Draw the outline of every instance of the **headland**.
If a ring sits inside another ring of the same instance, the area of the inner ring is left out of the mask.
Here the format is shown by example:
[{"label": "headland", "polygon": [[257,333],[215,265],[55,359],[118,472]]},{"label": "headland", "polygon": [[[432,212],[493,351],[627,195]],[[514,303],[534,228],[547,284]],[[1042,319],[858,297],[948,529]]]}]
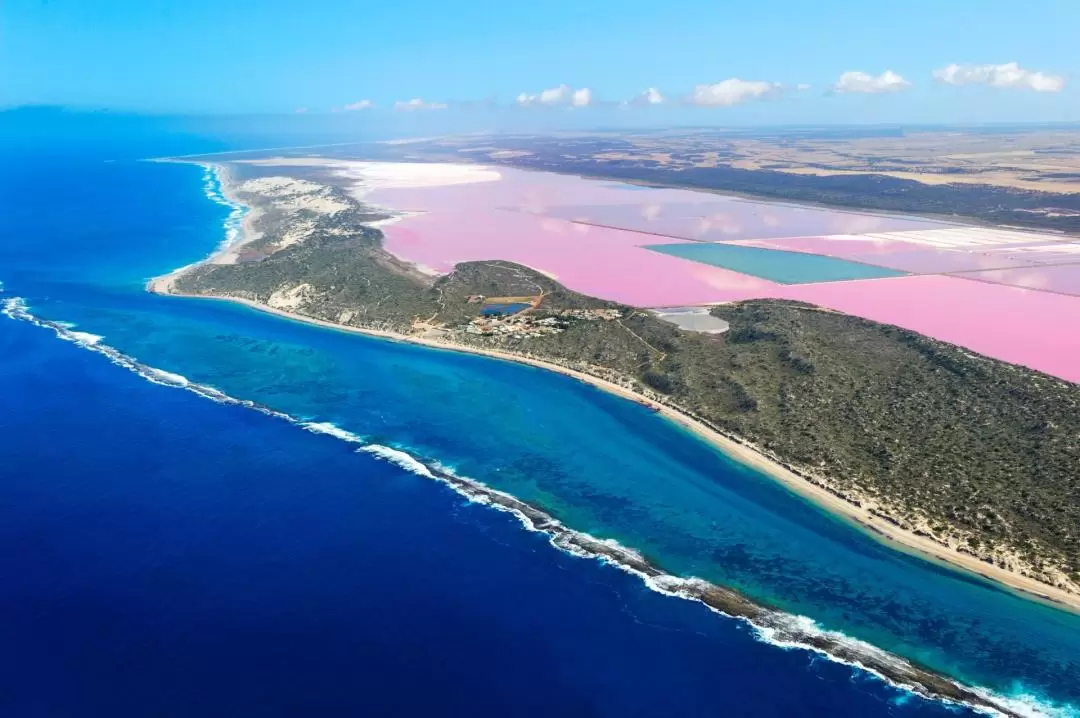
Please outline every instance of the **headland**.
[{"label": "headland", "polygon": [[[402,165],[395,163],[349,163],[343,166],[325,158],[266,159],[234,164],[218,175],[224,196],[256,208],[245,216],[241,234],[205,262],[150,280],[150,291],[230,300],[310,323],[433,347],[474,353],[557,371],[652,408],[735,457],[778,480],[805,497],[888,542],[1068,608],[1080,609],[1080,593],[1065,564],[1023,551],[1003,540],[988,545],[975,529],[942,521],[925,501],[923,506],[872,480],[841,480],[833,466],[837,451],[806,452],[797,439],[779,436],[787,424],[738,421],[738,416],[763,412],[758,373],[748,376],[731,363],[752,359],[763,347],[787,382],[815,376],[828,356],[819,348],[794,346],[782,333],[865,334],[891,353],[907,350],[941,383],[943,373],[951,391],[966,390],[966,381],[952,387],[957,374],[975,372],[980,383],[989,370],[1000,381],[1033,383],[1029,390],[1065,402],[1050,413],[1066,411],[1076,400],[1076,387],[897,330],[807,305],[788,302],[737,302],[711,310],[735,329],[722,336],[683,331],[647,312],[615,301],[594,299],[571,291],[551,276],[507,261],[461,262],[447,273],[406,260],[385,249],[383,229],[389,224],[405,230],[420,212],[403,205],[392,209],[381,204],[394,190],[434,187],[452,190],[482,182],[497,184],[498,175],[474,166]],[[866,442],[901,441],[910,417],[882,428]],[[726,359],[723,369],[704,355],[733,347],[741,354],[746,344],[754,352]],[[836,387],[836,376],[812,387],[812,404],[820,403],[818,392]],[[711,396],[687,384],[700,381],[705,373]],[[976,403],[998,400],[980,387]],[[504,306],[524,307],[508,315],[499,314]],[[861,473],[873,470],[873,463],[856,469]],[[889,367],[891,383],[899,368]]]}]

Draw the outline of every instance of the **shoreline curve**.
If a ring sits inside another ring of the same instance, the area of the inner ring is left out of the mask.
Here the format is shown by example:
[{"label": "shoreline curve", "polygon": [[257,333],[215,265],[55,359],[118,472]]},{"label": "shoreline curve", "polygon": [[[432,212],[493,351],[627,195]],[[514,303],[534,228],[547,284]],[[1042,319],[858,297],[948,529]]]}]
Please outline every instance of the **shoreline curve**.
[{"label": "shoreline curve", "polygon": [[[357,445],[356,451],[393,463],[405,470],[443,484],[471,502],[514,515],[527,531],[543,534],[554,548],[579,558],[594,559],[640,578],[651,591],[699,603],[728,618],[745,621],[764,643],[783,648],[794,648],[817,653],[839,663],[861,669],[898,689],[949,705],[963,705],[986,714],[1019,718],[1031,715],[1031,706],[1024,697],[1016,698],[977,686],[968,685],[913,660],[897,656],[861,640],[820,627],[812,620],[758,603],[729,588],[697,578],[671,575],[632,549],[612,540],[599,538],[567,526],[543,510],[436,463],[430,464],[400,450],[374,443],[333,425],[303,420],[254,401],[235,398],[211,386],[192,382],[183,376],[150,366],[103,343],[100,337],[76,331],[63,323],[34,316],[20,297],[3,297],[1,315],[55,332],[56,336],[109,359],[112,363],[130,371],[155,384],[186,390],[215,402],[244,407],[312,432]],[[1036,715],[1051,715],[1035,705]]]},{"label": "shoreline curve", "polygon": [[257,238],[253,225],[258,213],[236,195],[227,164],[206,159],[162,158],[157,161],[196,165],[213,174],[220,197],[214,200],[240,213],[236,233],[205,258],[151,279],[146,283],[146,290],[152,293],[235,303],[262,312],[315,326],[431,348],[470,354],[521,364],[558,373],[651,409],[732,459],[752,468],[784,486],[788,490],[888,547],[989,583],[994,587],[1068,612],[1080,614],[1080,593],[1075,593],[989,562],[902,527],[885,516],[864,508],[775,460],[759,447],[736,436],[728,435],[675,405],[660,401],[598,376],[550,361],[516,353],[372,328],[341,324],[273,307],[247,298],[224,295],[190,294],[177,290],[176,281],[189,271],[206,264],[232,264],[238,249]]},{"label": "shoreline curve", "polygon": [[757,470],[823,510],[858,528],[884,545],[981,579],[1031,600],[1035,600],[1060,609],[1080,614],[1080,596],[979,559],[902,528],[802,477],[754,448],[708,426],[675,407],[657,401],[602,378],[547,361],[513,353],[375,329],[340,324],[272,307],[246,298],[220,295],[182,293],[175,288],[175,280],[182,269],[148,281],[147,288],[151,293],[189,298],[229,302],[283,318],[328,329],[435,349],[469,354],[526,365],[558,373],[651,409],[735,460]]}]

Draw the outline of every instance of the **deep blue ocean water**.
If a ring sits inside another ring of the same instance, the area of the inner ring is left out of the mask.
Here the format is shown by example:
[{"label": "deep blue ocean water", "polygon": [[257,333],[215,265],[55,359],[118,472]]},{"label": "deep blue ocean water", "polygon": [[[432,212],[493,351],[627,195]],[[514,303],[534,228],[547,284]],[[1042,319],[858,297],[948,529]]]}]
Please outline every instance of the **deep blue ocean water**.
[{"label": "deep blue ocean water", "polygon": [[[771,645],[748,626],[660,593],[615,568],[561,553],[510,516],[466,501],[439,484],[354,449],[356,445],[254,411],[155,383],[40,326],[0,317],[0,603],[0,712],[6,716],[132,716],[468,713],[475,715],[944,715],[961,709],[929,702],[810,652]],[[20,297],[34,316],[66,322],[146,364],[308,421],[329,422],[369,442],[395,447],[535,503],[573,527],[635,547],[674,574],[701,576],[997,692],[1067,713],[1080,702],[1080,618],[891,550],[718,453],[649,411],[562,377],[504,362],[389,343],[298,324],[219,302],[151,296],[141,290],[146,278],[204,257],[221,239],[229,209],[208,199],[201,167],[136,161],[149,156],[220,149],[245,143],[145,131],[134,141],[75,134],[64,150],[31,143],[0,150],[0,274],[5,298]]]}]

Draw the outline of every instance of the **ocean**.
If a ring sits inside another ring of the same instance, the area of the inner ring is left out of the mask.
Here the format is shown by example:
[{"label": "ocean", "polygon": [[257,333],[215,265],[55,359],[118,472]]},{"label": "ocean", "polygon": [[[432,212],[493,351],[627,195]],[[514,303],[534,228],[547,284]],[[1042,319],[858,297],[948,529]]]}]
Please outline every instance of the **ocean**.
[{"label": "ocean", "polygon": [[[936,702],[799,646],[792,636],[834,631],[933,667],[1033,714],[1080,715],[1080,618],[883,546],[649,411],[563,376],[485,358],[392,343],[310,326],[219,302],[148,295],[145,280],[208,255],[237,223],[237,209],[222,201],[213,176],[198,166],[141,161],[156,156],[304,142],[149,123],[123,133],[72,119],[60,142],[0,143],[0,283],[0,399],[0,603],[0,712],[5,716],[138,716],[467,713],[474,715],[656,716],[959,715],[968,709]],[[472,501],[432,478],[429,468],[454,472],[537,505],[567,526],[635,549],[672,574],[712,580],[790,614],[791,632],[781,636],[663,593],[615,565],[565,552],[512,515]]]}]

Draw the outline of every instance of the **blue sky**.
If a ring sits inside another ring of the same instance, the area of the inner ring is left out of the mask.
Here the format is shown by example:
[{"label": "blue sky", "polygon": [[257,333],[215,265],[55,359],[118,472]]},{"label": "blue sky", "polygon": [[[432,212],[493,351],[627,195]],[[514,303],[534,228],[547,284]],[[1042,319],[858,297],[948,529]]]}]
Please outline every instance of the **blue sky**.
[{"label": "blue sky", "polygon": [[[374,107],[352,113],[394,113],[395,104],[418,98],[421,106],[408,115],[470,114],[485,124],[581,124],[690,122],[703,124],[1080,121],[1080,53],[1075,46],[1080,17],[1078,0],[908,0],[900,4],[843,0],[759,0],[737,3],[720,0],[582,0],[504,1],[388,0],[376,3],[336,0],[4,0],[0,7],[0,105],[51,104],[169,113],[328,112],[368,100]],[[653,87],[652,102],[619,107]],[[500,103],[496,109],[471,105],[491,98]]]}]

